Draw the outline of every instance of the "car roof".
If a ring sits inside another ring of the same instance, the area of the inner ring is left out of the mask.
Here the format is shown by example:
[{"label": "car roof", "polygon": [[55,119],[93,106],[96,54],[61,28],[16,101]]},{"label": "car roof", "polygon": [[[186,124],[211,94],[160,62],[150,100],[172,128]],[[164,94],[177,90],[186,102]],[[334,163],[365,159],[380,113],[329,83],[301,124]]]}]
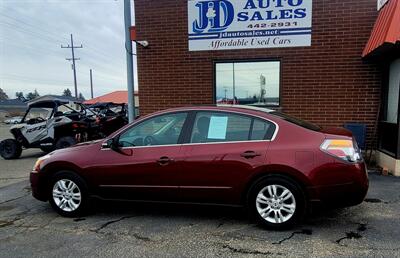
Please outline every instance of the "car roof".
[{"label": "car roof", "polygon": [[264,116],[269,113],[274,112],[274,110],[266,108],[253,106],[239,105],[224,105],[218,104],[216,105],[201,105],[189,106],[173,108],[168,109],[157,112],[155,113],[159,114],[172,112],[187,111],[198,111],[202,110],[219,111],[227,111],[227,112],[231,111],[249,114],[249,115],[253,115]]}]

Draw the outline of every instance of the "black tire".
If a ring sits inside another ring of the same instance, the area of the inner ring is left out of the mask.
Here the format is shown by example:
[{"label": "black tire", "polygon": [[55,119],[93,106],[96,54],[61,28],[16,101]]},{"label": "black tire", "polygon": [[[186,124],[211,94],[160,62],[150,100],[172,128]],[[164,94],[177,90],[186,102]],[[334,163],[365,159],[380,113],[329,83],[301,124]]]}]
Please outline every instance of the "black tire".
[{"label": "black tire", "polygon": [[56,149],[61,149],[70,147],[76,144],[77,142],[75,138],[71,136],[63,136],[65,137],[60,137],[56,142]]},{"label": "black tire", "polygon": [[[270,175],[257,180],[250,189],[247,200],[247,207],[249,210],[250,214],[257,222],[259,224],[269,229],[278,230],[288,229],[302,220],[305,214],[307,202],[304,192],[298,183],[288,177],[277,175]],[[282,195],[285,189],[290,191],[290,192],[294,198],[289,198],[288,200],[278,201],[281,199],[269,198],[270,196],[268,192],[268,186],[273,187],[273,185],[277,186],[277,196]],[[268,204],[257,204],[257,197],[261,191],[268,197]],[[291,213],[287,212],[285,207],[284,211],[281,207],[284,205],[293,205],[294,202],[294,212]],[[285,218],[281,221],[277,221],[271,222],[271,216],[280,216],[276,214],[280,214]],[[267,210],[263,213],[266,218],[262,217],[258,209],[263,210]],[[269,215],[266,214],[270,211]]]},{"label": "black tire", "polygon": [[19,143],[14,139],[7,139],[0,142],[0,154],[3,158],[7,160],[12,159],[16,159],[20,157],[22,152],[22,147],[20,143]]},{"label": "black tire", "polygon": [[50,145],[52,146],[41,146],[40,148],[43,152],[48,153],[49,153],[55,150],[55,149],[54,145]]},{"label": "black tire", "polygon": [[[73,172],[69,171],[60,171],[53,175],[50,181],[48,189],[48,198],[50,203],[52,207],[56,212],[62,216],[67,217],[78,217],[86,214],[89,204],[89,197],[87,184],[85,182],[80,176]],[[63,181],[67,187],[70,186],[70,181],[78,187],[73,189],[75,190],[69,191],[69,196],[55,197],[53,191],[58,189],[57,194],[60,189],[57,184],[61,181]],[[74,200],[75,195],[79,192],[80,194],[80,201]],[[73,200],[73,203],[77,205],[77,207],[71,208],[73,206],[68,202]],[[66,203],[66,206],[63,208],[60,207],[62,203]],[[67,200],[67,202],[64,201]]]}]

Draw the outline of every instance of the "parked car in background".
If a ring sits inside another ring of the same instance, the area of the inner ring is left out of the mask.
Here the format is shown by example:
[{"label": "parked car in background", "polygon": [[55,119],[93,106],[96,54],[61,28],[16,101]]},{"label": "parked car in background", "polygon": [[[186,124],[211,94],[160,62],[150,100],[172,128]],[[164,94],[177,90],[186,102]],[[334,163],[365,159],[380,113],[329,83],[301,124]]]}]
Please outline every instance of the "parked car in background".
[{"label": "parked car in background", "polygon": [[9,124],[16,124],[20,123],[23,117],[21,116],[16,116],[9,118],[5,120],[4,119],[4,123]]},{"label": "parked car in background", "polygon": [[361,203],[366,195],[368,188],[367,170],[359,150],[350,132],[341,128],[325,129],[272,110],[241,106],[209,106],[170,109],[145,116],[119,130],[105,139],[77,145],[73,147],[57,151],[38,159],[30,176],[33,196],[39,200],[48,201],[57,212],[64,216],[79,216],[86,210],[91,196],[107,199],[204,203],[211,203],[246,207],[259,223],[269,228],[278,229],[289,227],[304,218],[312,203],[321,203],[334,206],[349,206]]}]

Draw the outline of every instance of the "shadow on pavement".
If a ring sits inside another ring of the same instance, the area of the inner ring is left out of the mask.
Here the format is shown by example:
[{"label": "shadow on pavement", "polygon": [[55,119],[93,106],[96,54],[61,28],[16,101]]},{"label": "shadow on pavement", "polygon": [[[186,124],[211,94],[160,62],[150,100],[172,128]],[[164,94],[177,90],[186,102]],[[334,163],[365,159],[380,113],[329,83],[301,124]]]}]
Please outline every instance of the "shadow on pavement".
[{"label": "shadow on pavement", "polygon": [[247,212],[243,208],[237,207],[210,205],[181,204],[171,203],[152,203],[124,201],[114,201],[94,200],[92,204],[92,212],[88,215],[92,216],[98,213],[115,214],[127,214],[149,216],[172,217],[182,217],[207,219],[218,219],[222,217],[232,220],[237,220],[244,221],[248,220]]},{"label": "shadow on pavement", "polygon": [[38,158],[43,156],[47,154],[46,153],[41,151],[40,151],[33,153],[29,153],[27,154],[23,152],[20,158],[19,158],[20,160],[23,159]]}]

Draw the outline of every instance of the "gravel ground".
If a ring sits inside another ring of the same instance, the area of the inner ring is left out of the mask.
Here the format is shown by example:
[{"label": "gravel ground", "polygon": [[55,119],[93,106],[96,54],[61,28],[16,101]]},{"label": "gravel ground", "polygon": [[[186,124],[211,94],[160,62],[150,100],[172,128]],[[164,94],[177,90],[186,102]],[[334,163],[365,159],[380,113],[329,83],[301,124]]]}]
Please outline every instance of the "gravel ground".
[{"label": "gravel ground", "polygon": [[[31,195],[28,179],[29,172],[36,158],[44,154],[40,151],[30,150],[24,152],[21,159],[12,161],[0,160],[0,257],[119,257],[275,257],[400,257],[400,178],[386,177],[370,173],[370,189],[366,200],[360,205],[350,208],[320,211],[307,218],[304,223],[289,231],[268,231],[250,222],[242,209],[222,207],[181,205],[95,202],[92,214],[82,218],[73,219],[61,217],[51,210],[49,204],[35,200]],[[7,131],[2,125],[0,133],[4,139]]]}]

